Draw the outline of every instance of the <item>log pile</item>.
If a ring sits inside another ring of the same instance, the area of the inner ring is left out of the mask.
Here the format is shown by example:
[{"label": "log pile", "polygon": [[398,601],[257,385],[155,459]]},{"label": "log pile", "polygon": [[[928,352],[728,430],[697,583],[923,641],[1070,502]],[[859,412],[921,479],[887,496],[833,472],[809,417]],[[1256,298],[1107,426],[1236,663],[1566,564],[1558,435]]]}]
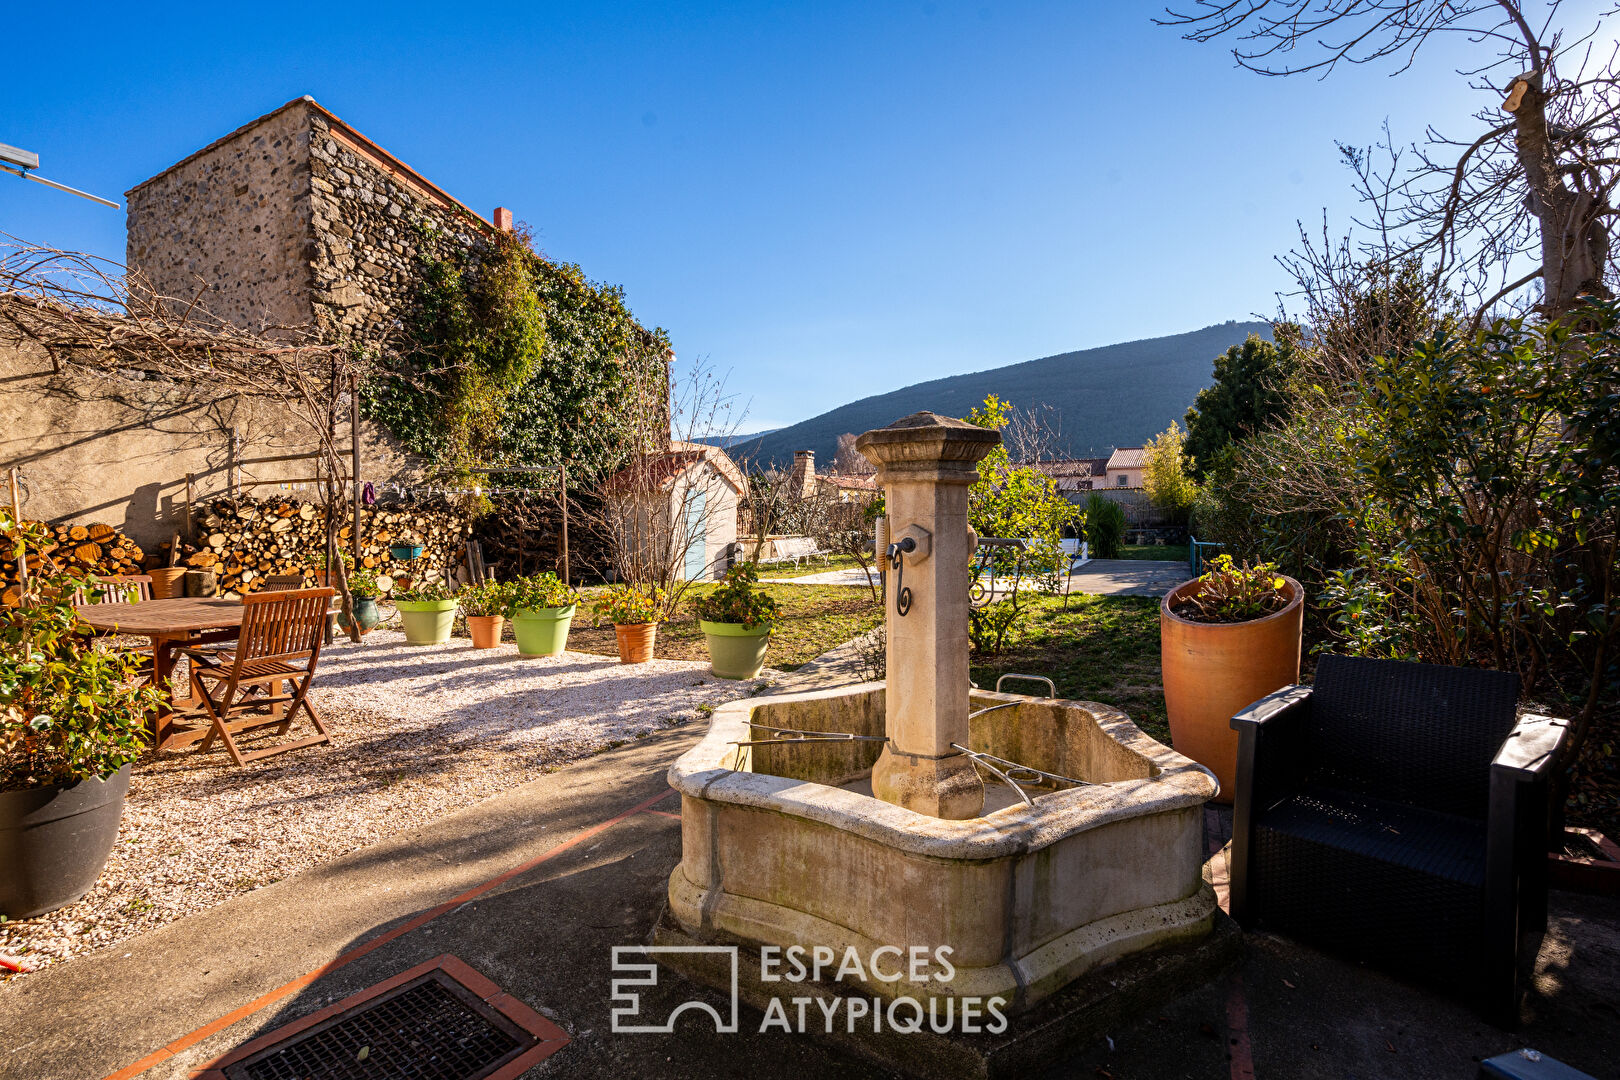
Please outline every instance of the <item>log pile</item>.
[{"label": "log pile", "polygon": [[[76,573],[91,573],[108,576],[141,573],[145,554],[139,546],[115,527],[106,523],[45,525],[51,538],[43,550],[31,550],[27,555],[29,571],[50,573],[53,568]],[[0,579],[5,584],[0,600],[8,606],[15,605],[18,596],[16,559],[10,557],[10,549],[5,549],[5,558],[0,561]]]},{"label": "log pile", "polygon": [[[220,500],[207,505],[197,520],[197,535],[182,550],[181,565],[216,573],[220,595],[236,596],[258,590],[268,576],[302,572],[312,580],[325,544],[325,507],[320,503],[281,500]],[[387,595],[400,577],[425,578],[439,574],[447,558],[454,564],[464,556],[458,519],[448,508],[381,504],[361,509],[362,543],[358,571],[373,574],[383,595]],[[421,558],[404,562],[391,556],[390,545],[419,544],[424,548]],[[343,551],[352,551],[349,507],[342,507],[338,540]]]}]

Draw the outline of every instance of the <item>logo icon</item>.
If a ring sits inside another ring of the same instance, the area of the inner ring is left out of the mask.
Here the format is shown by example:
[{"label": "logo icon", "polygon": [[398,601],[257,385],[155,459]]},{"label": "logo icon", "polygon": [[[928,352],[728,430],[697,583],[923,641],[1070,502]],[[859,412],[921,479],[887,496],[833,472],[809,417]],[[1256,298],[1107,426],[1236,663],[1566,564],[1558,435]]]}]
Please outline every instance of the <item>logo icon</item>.
[{"label": "logo icon", "polygon": [[[717,1033],[734,1033],[738,1031],[738,981],[739,963],[737,946],[613,946],[612,971],[628,977],[614,978],[611,983],[611,1030],[615,1033],[641,1034],[673,1033],[677,1017],[689,1010],[707,1013],[714,1021]],[[685,1001],[669,1012],[663,1023],[640,1023],[641,995],[640,987],[658,986],[658,969],[652,958],[670,954],[706,954],[724,958],[729,967],[730,995],[729,1019],[722,1017],[721,1012],[709,1003],[696,1000]],[[633,960],[637,957],[647,958],[649,962],[639,963]]]}]

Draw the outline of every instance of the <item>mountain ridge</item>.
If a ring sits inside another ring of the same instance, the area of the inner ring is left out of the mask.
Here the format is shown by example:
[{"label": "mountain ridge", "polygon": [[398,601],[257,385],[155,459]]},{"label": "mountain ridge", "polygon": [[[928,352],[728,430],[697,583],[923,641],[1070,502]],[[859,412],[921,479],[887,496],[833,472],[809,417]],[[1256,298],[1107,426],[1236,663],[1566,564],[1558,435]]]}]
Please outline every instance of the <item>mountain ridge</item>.
[{"label": "mountain ridge", "polygon": [[732,444],[727,449],[737,459],[757,467],[787,466],[796,450],[814,449],[819,463],[831,464],[838,436],[848,431],[857,434],[925,409],[948,416],[963,416],[992,392],[1021,409],[1049,405],[1056,411],[1059,430],[1053,449],[1062,457],[1105,456],[1110,447],[1140,445],[1183,417],[1199,390],[1212,383],[1214,357],[1253,333],[1270,339],[1269,323],[1234,320],[1188,332],[1071,351],[979,371],[932,379],[853,401],[799,423]]}]

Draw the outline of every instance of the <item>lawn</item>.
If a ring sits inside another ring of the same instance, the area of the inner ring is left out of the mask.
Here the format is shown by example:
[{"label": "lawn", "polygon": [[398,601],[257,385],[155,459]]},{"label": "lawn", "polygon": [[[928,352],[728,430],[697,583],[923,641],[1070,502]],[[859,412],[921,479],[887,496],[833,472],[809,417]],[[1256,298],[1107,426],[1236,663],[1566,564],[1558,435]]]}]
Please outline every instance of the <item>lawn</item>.
[{"label": "lawn", "polygon": [[[1160,667],[1158,599],[1149,597],[1099,597],[1075,594],[1065,612],[1061,598],[1042,596],[1027,599],[1027,612],[1009,634],[1005,650],[997,656],[973,658],[972,680],[982,687],[991,688],[999,675],[1009,672],[1049,676],[1055,683],[1059,697],[1097,701],[1123,709],[1148,735],[1169,745]],[[1042,692],[1024,682],[1006,688],[1019,693]]]},{"label": "lawn", "polygon": [[818,558],[802,562],[797,568],[790,563],[768,564],[760,564],[760,575],[762,580],[778,580],[794,578],[837,570],[858,568],[860,564],[853,556],[835,555],[829,557],[828,561]]},{"label": "lawn", "polygon": [[1178,561],[1185,564],[1189,557],[1188,545],[1157,545],[1141,544],[1139,545],[1121,545],[1119,556],[1120,559]]},{"label": "lawn", "polygon": [[[882,622],[883,613],[866,588],[844,586],[774,585],[766,589],[777,602],[783,620],[773,634],[766,665],[781,670],[792,670],[853,637],[871,630]],[[706,660],[708,656],[705,640],[694,614],[684,609],[676,618],[659,627],[655,655],[661,659]],[[590,614],[582,609],[570,631],[569,650],[617,656],[616,639],[611,624],[593,628]],[[686,593],[688,598],[713,589],[713,585],[695,585]]]}]

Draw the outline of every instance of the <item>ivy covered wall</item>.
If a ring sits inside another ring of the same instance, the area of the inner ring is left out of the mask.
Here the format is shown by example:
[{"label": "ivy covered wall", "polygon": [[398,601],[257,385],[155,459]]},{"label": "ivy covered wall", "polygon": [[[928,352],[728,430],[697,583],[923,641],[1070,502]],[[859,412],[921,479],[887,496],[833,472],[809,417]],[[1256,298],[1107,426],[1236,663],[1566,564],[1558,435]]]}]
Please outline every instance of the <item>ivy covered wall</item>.
[{"label": "ivy covered wall", "polygon": [[487,464],[568,465],[572,482],[598,478],[617,468],[648,434],[624,405],[630,396],[649,393],[667,396],[669,340],[663,329],[646,330],[627,308],[622,288],[589,281],[578,266],[553,262],[535,252],[527,232],[499,232],[473,246],[446,245],[429,236],[416,246],[421,254],[418,293],[403,322],[402,341],[387,373],[366,387],[364,412],[443,475],[464,474],[468,468]]}]

